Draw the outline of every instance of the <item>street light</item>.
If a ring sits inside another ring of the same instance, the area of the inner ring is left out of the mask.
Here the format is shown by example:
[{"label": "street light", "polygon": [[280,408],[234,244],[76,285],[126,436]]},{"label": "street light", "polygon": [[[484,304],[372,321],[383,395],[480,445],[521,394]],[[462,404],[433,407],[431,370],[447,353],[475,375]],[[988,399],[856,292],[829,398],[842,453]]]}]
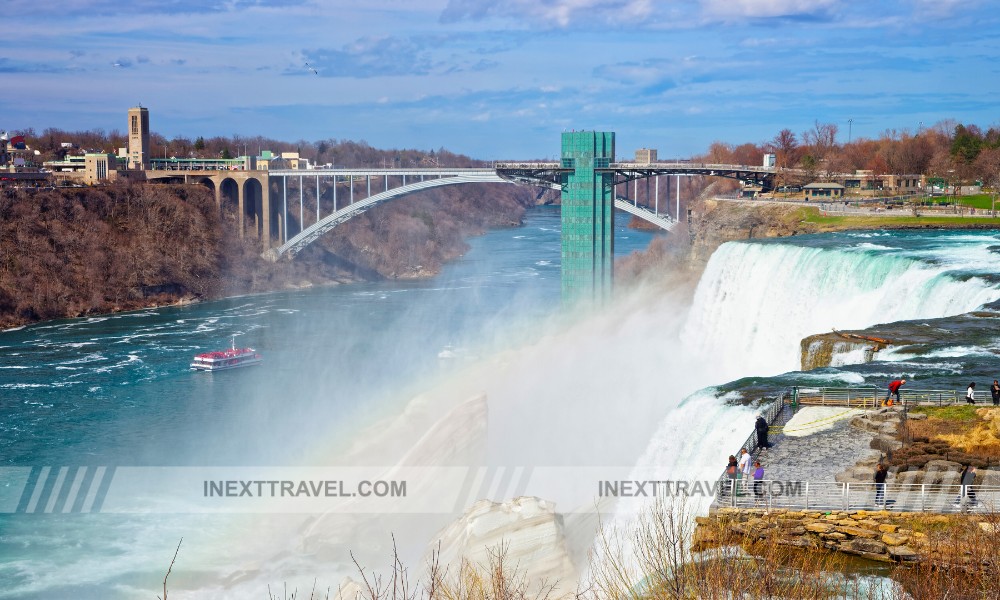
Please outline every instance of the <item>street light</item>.
[{"label": "street light", "polygon": [[848,120],[849,126],[849,137],[848,144],[850,144],[852,139],[852,132],[853,118],[849,118]]}]

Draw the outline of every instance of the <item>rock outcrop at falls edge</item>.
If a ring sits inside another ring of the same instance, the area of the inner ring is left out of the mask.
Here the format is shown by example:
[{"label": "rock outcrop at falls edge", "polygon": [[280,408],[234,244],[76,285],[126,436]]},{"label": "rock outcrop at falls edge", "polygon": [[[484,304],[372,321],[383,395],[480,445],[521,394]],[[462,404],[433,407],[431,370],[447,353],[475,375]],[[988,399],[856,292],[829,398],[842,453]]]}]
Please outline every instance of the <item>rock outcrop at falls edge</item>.
[{"label": "rock outcrop at falls edge", "polygon": [[690,239],[690,259],[692,263],[704,265],[718,246],[728,241],[792,236],[820,231],[816,225],[802,220],[802,207],[775,203],[740,202],[712,199],[702,199],[692,207],[691,218],[688,228]]}]

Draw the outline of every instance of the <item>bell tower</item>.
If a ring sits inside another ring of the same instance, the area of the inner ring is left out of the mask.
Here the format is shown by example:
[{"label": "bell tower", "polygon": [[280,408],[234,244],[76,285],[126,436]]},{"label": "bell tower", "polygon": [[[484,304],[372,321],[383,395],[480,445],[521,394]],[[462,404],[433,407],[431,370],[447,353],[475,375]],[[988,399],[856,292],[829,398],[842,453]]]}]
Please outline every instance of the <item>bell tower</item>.
[{"label": "bell tower", "polygon": [[150,147],[149,114],[147,107],[131,107],[128,112],[128,170],[148,170],[150,163]]}]

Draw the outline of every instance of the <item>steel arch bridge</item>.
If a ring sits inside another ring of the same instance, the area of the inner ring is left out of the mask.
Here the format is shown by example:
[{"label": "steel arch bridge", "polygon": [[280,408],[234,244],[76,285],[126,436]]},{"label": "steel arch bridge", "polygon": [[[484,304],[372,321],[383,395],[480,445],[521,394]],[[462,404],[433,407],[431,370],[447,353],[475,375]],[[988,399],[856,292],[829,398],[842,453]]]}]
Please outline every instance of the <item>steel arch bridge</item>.
[{"label": "steel arch bridge", "polygon": [[[339,225],[353,218],[380,204],[420,191],[437,187],[461,184],[507,182],[490,169],[457,169],[453,170],[436,170],[431,179],[427,179],[428,173],[415,174],[423,178],[419,181],[399,186],[348,204],[316,222],[279,246],[268,251],[265,255],[273,260],[286,256],[293,257],[310,244]],[[359,174],[355,171],[342,174],[333,171],[329,173],[315,172],[308,175],[335,177],[333,186],[336,186],[336,178],[343,176],[351,179],[353,193],[353,178]],[[388,177],[388,171],[380,171],[372,173],[365,173],[365,176],[380,175]],[[285,175],[285,172],[277,172],[273,175]],[[290,174],[302,176],[299,171]],[[391,175],[397,176],[398,171]]]},{"label": "steel arch bridge", "polygon": [[[353,201],[324,218],[318,218],[314,223],[280,245],[265,252],[267,258],[274,260],[284,257],[292,258],[312,243],[341,224],[379,205],[420,191],[443,186],[470,183],[512,183],[557,189],[563,189],[565,174],[573,170],[564,168],[558,163],[497,163],[491,168],[438,169],[317,169],[311,171],[289,170],[276,170],[269,173],[270,177],[281,177],[286,184],[288,177],[300,178],[299,191],[305,178],[315,178],[318,187],[320,177],[333,178],[335,187],[338,180],[349,180],[353,183],[356,178],[364,177],[370,189],[372,177],[385,177],[385,190],[357,201]],[[643,207],[623,196],[615,196],[615,207],[669,232],[678,222],[666,214]],[[656,173],[646,169],[615,169],[615,185],[660,174],[679,174],[672,171],[668,173]],[[401,178],[403,185],[389,189],[388,177]],[[420,177],[416,182],[406,184],[406,177]],[[284,198],[287,205],[287,186]]]}]

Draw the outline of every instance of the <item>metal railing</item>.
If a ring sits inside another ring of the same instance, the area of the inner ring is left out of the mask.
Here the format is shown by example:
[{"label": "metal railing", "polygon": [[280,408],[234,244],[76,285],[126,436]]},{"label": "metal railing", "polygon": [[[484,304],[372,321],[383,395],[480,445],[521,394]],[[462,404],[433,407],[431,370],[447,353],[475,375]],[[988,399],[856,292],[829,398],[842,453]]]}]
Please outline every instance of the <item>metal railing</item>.
[{"label": "metal railing", "polygon": [[[783,507],[816,508],[859,508],[858,503],[864,503],[866,489],[872,500],[861,509],[874,507],[875,483],[803,482],[772,482],[783,486],[805,486],[801,494],[786,494],[783,499],[769,493],[764,498],[766,506]],[[871,386],[861,387],[839,387],[793,388],[790,394],[783,393],[761,413],[770,426],[787,405],[836,406],[869,409],[880,407],[888,389]],[[898,496],[906,499],[897,506],[906,508],[893,508],[897,501],[890,501],[887,510],[915,510],[937,512],[954,512],[964,509],[964,506],[946,510],[934,508],[943,488],[949,488],[956,498],[962,485],[886,484],[886,494],[895,490]],[[900,389],[900,406],[907,408],[915,406],[941,406],[965,402],[965,391],[941,390]],[[741,494],[741,480],[737,480],[737,493],[735,497],[724,493],[733,485],[724,470],[717,482],[716,503],[721,506],[745,506],[759,502],[751,491]],[[980,505],[992,510],[995,502],[1000,507],[1000,486],[973,486],[977,490],[981,490],[989,499],[985,505],[981,499]],[[736,457],[745,449],[753,457],[759,450],[756,428],[737,450]],[[974,396],[977,403],[992,397],[986,391],[975,391]],[[935,501],[928,503],[932,495]]]},{"label": "metal railing", "polygon": [[[760,411],[760,415],[765,419],[769,426],[773,424],[788,403],[786,394],[781,393],[768,407]],[[745,448],[752,457],[758,454],[760,448],[756,428],[752,432],[746,439],[734,455],[738,457]],[[726,485],[729,480],[724,469],[718,480],[718,489],[722,489]]]},{"label": "metal railing", "polygon": [[[949,390],[928,390],[910,389],[912,390],[900,389],[900,396],[901,402],[904,406],[927,405],[932,405],[941,406],[945,405],[965,402],[965,391]],[[987,397],[986,392],[975,392],[974,397],[977,402],[983,400]]]},{"label": "metal railing", "polygon": [[[776,420],[783,410],[786,404],[786,396],[782,392],[767,408],[760,411],[760,415],[765,419],[769,426]],[[740,449],[746,449],[749,454],[753,455],[757,453],[759,449],[759,442],[755,428],[744,442]]]},{"label": "metal railing", "polygon": [[[791,396],[791,402],[807,405],[847,406],[861,408],[875,408],[881,405],[888,392],[886,388],[870,387],[840,388],[830,387],[804,388],[794,387]],[[965,402],[965,390],[944,390],[900,388],[900,404],[905,407],[923,405],[940,406]],[[974,396],[977,403],[991,397],[986,391],[975,391]]]},{"label": "metal railing", "polygon": [[[940,484],[859,483],[761,480],[726,480],[716,488],[715,503],[720,507],[757,508],[780,508],[800,510],[883,510],[905,512],[953,513],[970,511],[979,512],[994,512],[1000,505],[1000,486],[974,485],[969,486]],[[884,489],[879,492],[880,484]]]},{"label": "metal railing", "polygon": [[879,406],[881,389],[872,386],[870,387],[840,388],[830,387],[808,388],[793,388],[792,397],[792,404],[847,406],[861,408],[875,408]]}]

